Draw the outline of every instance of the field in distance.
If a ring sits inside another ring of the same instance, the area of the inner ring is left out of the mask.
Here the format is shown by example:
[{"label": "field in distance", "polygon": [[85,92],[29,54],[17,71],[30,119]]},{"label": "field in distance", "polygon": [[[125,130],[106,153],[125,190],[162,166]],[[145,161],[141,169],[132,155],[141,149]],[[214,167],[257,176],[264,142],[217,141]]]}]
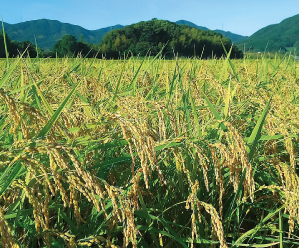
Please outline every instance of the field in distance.
[{"label": "field in distance", "polygon": [[1,59],[0,84],[0,225],[1,247],[208,247],[241,247],[249,244],[253,247],[298,247],[299,180],[298,175],[298,149],[299,111],[298,62],[291,56],[276,56],[269,58],[262,54],[253,59],[233,60],[228,59],[210,60],[187,59],[165,60],[158,57],[122,60],[64,59]]}]

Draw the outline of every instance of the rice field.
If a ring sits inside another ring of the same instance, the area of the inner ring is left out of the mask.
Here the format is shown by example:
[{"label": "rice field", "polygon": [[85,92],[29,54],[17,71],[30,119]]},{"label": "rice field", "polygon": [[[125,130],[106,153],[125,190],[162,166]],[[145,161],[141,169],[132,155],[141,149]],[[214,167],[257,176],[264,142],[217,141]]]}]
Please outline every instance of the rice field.
[{"label": "rice field", "polygon": [[143,59],[132,58],[120,60],[19,58],[0,61],[0,225],[1,247],[209,247],[299,247],[299,197],[298,158],[299,108],[298,63],[290,56],[270,58],[263,56],[257,59],[231,60],[227,58],[216,60],[182,59],[165,60],[159,56]]}]

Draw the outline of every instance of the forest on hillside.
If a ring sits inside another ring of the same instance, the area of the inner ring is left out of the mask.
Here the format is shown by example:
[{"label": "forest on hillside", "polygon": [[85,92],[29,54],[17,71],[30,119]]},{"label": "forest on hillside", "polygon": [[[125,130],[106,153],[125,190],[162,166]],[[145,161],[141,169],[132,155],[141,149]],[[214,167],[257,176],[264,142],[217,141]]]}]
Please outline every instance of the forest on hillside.
[{"label": "forest on hillside", "polygon": [[273,24],[263,28],[259,30],[252,35],[248,39],[240,41],[235,44],[241,49],[250,52],[265,52],[263,51],[272,52],[278,52],[282,53],[291,52],[295,52],[299,50],[299,34],[298,36],[299,28],[299,15],[295,15],[295,16],[285,19],[278,24]]},{"label": "forest on hillside", "polygon": [[166,57],[172,57],[175,55],[187,57],[194,56],[198,56],[204,58],[225,56],[223,45],[227,51],[232,47],[232,58],[240,58],[243,56],[242,52],[237,47],[232,45],[231,41],[221,35],[209,30],[205,31],[190,27],[186,25],[180,25],[164,20],[152,19],[151,21],[143,22],[124,27],[123,29],[117,29],[110,32],[105,35],[100,45],[100,50],[108,58],[116,58],[121,56],[121,55],[130,53],[135,56],[144,56],[148,54],[156,55],[165,45],[163,52]]},{"label": "forest on hillside", "polygon": [[[10,57],[15,57],[26,50],[25,56],[36,57],[38,51],[39,57],[74,57],[78,56],[87,57],[94,57],[112,59],[116,59],[126,56],[155,56],[161,51],[164,58],[172,58],[176,56],[191,57],[195,56],[203,58],[210,58],[214,57],[219,58],[225,55],[224,47],[227,52],[232,48],[231,55],[232,58],[243,58],[243,53],[227,38],[210,30],[205,31],[190,27],[186,25],[180,25],[164,20],[152,19],[151,21],[141,22],[119,29],[113,30],[107,33],[99,44],[90,44],[84,41],[83,37],[78,40],[73,35],[66,35],[56,43],[50,52],[46,52],[36,47],[35,45],[28,41],[21,42],[11,41],[7,34],[5,41],[3,35],[0,35],[0,41],[2,44],[6,43],[7,51]],[[5,45],[0,46],[0,57],[6,57]]]}]

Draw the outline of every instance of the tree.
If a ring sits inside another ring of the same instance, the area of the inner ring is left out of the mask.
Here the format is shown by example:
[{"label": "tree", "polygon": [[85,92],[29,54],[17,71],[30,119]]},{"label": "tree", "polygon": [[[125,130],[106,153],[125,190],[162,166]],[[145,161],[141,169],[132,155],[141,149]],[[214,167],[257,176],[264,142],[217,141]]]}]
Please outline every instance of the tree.
[{"label": "tree", "polygon": [[94,53],[91,51],[91,47],[87,44],[83,42],[78,42],[77,45],[77,50],[78,54],[79,54],[83,57],[93,57]]},{"label": "tree", "polygon": [[120,45],[120,38],[118,37],[116,37],[114,44],[114,49],[117,51]]},{"label": "tree", "polygon": [[[29,56],[29,57],[33,58],[37,56],[36,46],[34,45],[29,41],[24,41],[22,42],[15,42],[16,46],[17,46],[20,53],[22,54],[24,53],[23,57],[24,56],[25,57]],[[41,50],[38,51],[41,52]]]},{"label": "tree", "polygon": [[84,37],[82,33],[79,38],[79,42],[84,43]]},{"label": "tree", "polygon": [[149,42],[141,41],[143,42],[139,42],[136,44],[135,51],[138,55],[143,56],[144,56],[150,51],[151,45]]},{"label": "tree", "polygon": [[66,35],[54,45],[53,51],[54,55],[56,53],[58,57],[62,57],[66,56],[68,57],[72,57],[76,56],[76,53],[78,53],[78,45],[77,41],[75,37],[71,35]]},{"label": "tree", "polygon": [[126,36],[123,34],[121,38],[122,40],[122,44],[125,44],[127,41]]},{"label": "tree", "polygon": [[[5,40],[6,42],[7,50],[9,57],[14,57],[18,56],[18,46],[10,40],[10,39],[6,33],[5,36]],[[1,33],[0,38],[0,58],[5,58],[6,56],[5,46],[4,39],[3,35]]]}]

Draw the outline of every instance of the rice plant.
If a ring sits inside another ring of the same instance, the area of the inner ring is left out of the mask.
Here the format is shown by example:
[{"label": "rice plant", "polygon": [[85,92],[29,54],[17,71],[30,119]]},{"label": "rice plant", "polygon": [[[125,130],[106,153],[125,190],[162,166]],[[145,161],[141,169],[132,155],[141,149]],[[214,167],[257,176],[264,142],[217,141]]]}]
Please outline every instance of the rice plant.
[{"label": "rice plant", "polygon": [[215,60],[183,59],[166,60],[160,57],[139,59],[135,58],[114,61],[78,58],[74,59],[40,59],[24,58],[20,55],[17,59],[1,60],[0,83],[0,221],[1,247],[245,247],[298,247],[299,182],[297,165],[298,133],[298,93],[297,62],[291,57],[283,57],[236,60],[224,59]]}]

